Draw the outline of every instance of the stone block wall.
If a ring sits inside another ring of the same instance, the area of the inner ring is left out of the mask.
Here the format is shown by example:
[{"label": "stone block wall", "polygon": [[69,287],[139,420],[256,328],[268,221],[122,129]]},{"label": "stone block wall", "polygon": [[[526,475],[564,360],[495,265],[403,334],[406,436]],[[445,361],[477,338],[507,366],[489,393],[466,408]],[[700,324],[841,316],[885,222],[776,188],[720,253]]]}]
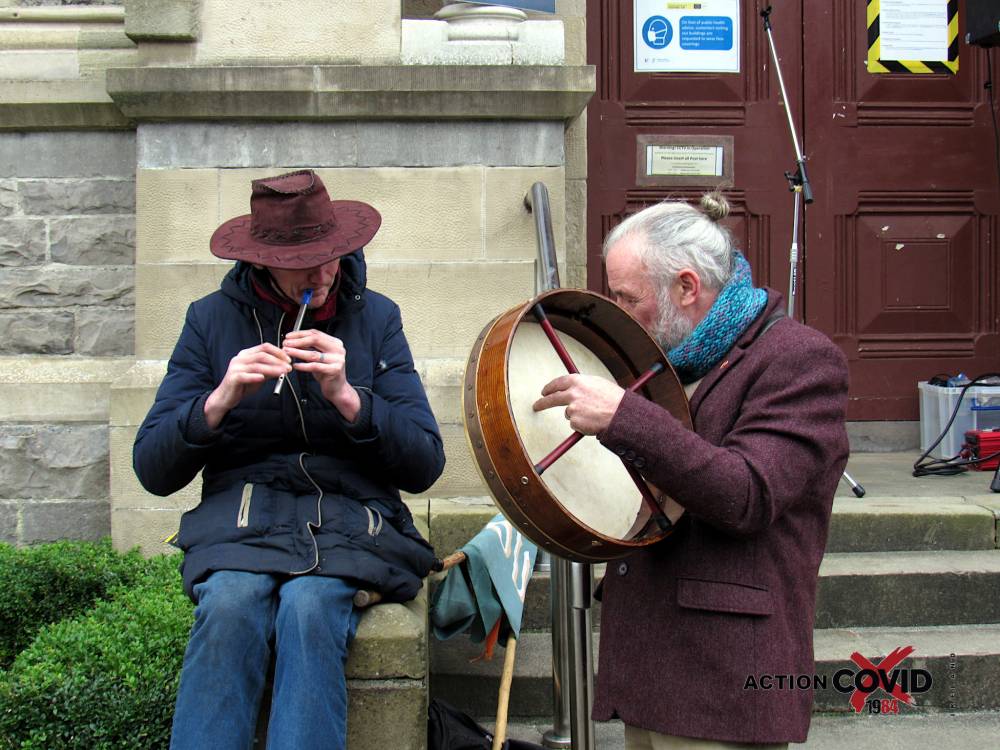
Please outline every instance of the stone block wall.
[{"label": "stone block wall", "polygon": [[38,132],[34,133],[0,133],[0,255],[0,355],[39,354],[88,356],[119,356],[133,353],[135,218],[134,191],[134,137],[132,133]]},{"label": "stone block wall", "polygon": [[95,539],[110,534],[109,485],[109,384],[131,365],[131,358],[98,358],[26,356],[0,357],[0,388],[5,396],[0,402],[0,542],[23,544],[69,538]]},{"label": "stone block wall", "polygon": [[0,497],[7,498],[0,501],[0,541],[22,544],[69,538],[97,538],[107,535],[109,529],[108,494],[108,431],[106,425],[31,424],[6,424],[0,425]]},{"label": "stone block wall", "polygon": [[135,46],[124,34],[121,1],[0,0],[0,123],[0,389],[0,541],[23,544],[67,538],[95,539],[110,534],[109,394],[111,382],[131,365],[134,350],[135,138],[128,125],[103,91],[104,69],[134,60]]},{"label": "stone block wall", "polygon": [[66,538],[97,538],[110,534],[108,392],[111,381],[127,368],[134,350],[135,162],[133,132],[0,132],[0,307],[0,383],[5,397],[0,409],[0,541],[22,544]]}]

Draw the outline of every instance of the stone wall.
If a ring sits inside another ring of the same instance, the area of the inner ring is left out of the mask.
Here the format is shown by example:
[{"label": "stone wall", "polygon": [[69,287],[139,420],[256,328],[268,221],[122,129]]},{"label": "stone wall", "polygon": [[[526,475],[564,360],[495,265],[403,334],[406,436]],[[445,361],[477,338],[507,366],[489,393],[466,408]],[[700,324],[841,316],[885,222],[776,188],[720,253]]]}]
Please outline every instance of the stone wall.
[{"label": "stone wall", "polygon": [[104,70],[111,65],[129,65],[135,57],[135,44],[125,36],[121,1],[0,0],[0,129],[0,390],[0,541],[25,544],[67,538],[95,539],[110,534],[109,402],[111,382],[131,365],[134,350],[135,136],[104,90]]},{"label": "stone wall", "polygon": [[28,543],[66,538],[97,538],[110,533],[108,423],[108,386],[124,368],[121,358],[134,353],[135,159],[134,134],[130,132],[0,132],[0,304],[0,385],[6,394],[0,409],[0,541]]},{"label": "stone wall", "polygon": [[106,425],[28,424],[0,424],[0,498],[0,527],[0,542],[24,544],[70,538],[97,538],[107,535],[110,531],[108,457],[108,430]]},{"label": "stone wall", "polygon": [[135,221],[134,180],[134,137],[132,133],[41,132],[37,133],[0,133],[0,264],[0,355],[41,354],[92,356],[119,356],[133,353]]}]

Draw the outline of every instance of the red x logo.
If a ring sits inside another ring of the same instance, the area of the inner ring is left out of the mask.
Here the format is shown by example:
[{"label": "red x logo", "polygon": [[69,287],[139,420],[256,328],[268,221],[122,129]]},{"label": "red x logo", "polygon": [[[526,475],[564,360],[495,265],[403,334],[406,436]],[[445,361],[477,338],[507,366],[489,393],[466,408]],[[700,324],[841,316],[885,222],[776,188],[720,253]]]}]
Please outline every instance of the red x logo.
[{"label": "red x logo", "polygon": [[[893,685],[890,692],[887,687],[889,681],[888,676],[892,670],[915,650],[912,646],[898,647],[876,665],[858,652],[854,652],[851,656],[852,661],[862,669],[871,671],[878,675],[878,679],[870,687],[869,693],[880,687],[888,692],[893,696],[909,704],[913,704],[913,698],[897,684]],[[860,713],[864,705],[867,694],[856,688],[849,700],[856,713]]]}]

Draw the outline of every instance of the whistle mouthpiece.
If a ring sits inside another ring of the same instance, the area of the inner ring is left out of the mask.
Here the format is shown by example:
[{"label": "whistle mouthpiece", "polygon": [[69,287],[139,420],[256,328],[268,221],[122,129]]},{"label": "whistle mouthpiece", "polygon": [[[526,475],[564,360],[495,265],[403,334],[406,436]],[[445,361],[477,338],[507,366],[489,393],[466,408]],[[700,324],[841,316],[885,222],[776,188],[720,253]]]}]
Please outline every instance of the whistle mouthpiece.
[{"label": "whistle mouthpiece", "polygon": [[[299,311],[292,330],[296,332],[300,330],[307,310],[307,306],[311,299],[313,294],[313,289],[306,289],[303,293]],[[273,392],[274,395],[280,395],[286,378],[286,374],[282,374],[277,380]]]}]

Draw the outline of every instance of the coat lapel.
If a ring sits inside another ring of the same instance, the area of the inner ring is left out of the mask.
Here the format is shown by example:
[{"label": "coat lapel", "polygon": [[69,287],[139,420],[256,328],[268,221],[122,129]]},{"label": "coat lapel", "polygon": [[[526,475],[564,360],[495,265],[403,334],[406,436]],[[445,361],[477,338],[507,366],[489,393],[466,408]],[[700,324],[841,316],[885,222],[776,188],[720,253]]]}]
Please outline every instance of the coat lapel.
[{"label": "coat lapel", "polygon": [[763,311],[751,324],[730,350],[715,367],[706,374],[692,396],[689,403],[692,418],[696,417],[699,406],[715,386],[739,361],[744,355],[748,348],[760,333],[766,322],[782,303],[781,296],[768,289],[768,301]]}]

